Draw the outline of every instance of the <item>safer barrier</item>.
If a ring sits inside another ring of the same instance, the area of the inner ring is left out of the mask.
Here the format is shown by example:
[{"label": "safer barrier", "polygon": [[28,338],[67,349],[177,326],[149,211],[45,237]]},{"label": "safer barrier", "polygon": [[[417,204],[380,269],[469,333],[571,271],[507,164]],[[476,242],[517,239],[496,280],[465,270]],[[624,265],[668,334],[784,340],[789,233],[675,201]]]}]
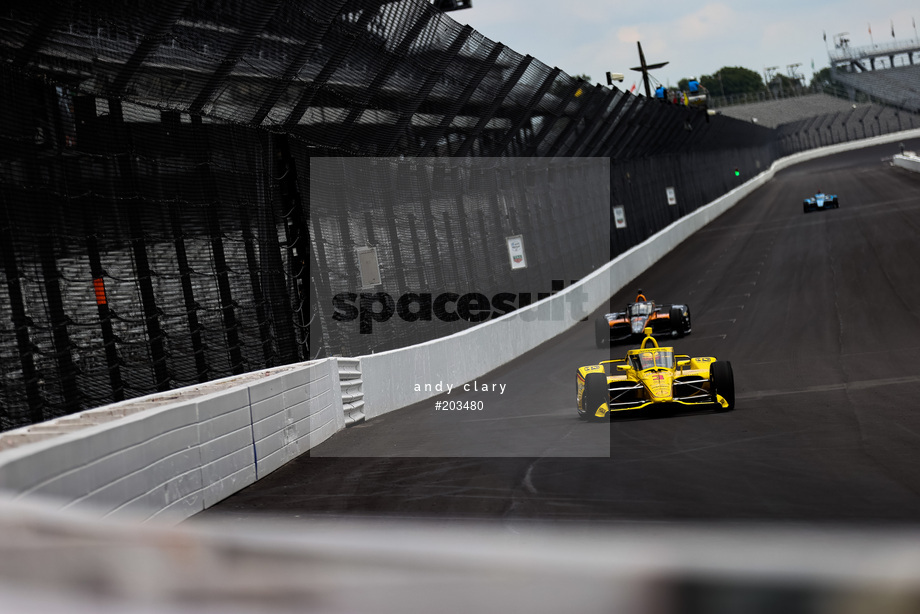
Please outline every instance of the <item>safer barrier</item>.
[{"label": "safer barrier", "polygon": [[0,478],[0,488],[24,496],[43,496],[65,508],[87,508],[104,516],[181,520],[222,500],[332,436],[345,426],[336,358],[267,370],[125,402],[0,435]]}]

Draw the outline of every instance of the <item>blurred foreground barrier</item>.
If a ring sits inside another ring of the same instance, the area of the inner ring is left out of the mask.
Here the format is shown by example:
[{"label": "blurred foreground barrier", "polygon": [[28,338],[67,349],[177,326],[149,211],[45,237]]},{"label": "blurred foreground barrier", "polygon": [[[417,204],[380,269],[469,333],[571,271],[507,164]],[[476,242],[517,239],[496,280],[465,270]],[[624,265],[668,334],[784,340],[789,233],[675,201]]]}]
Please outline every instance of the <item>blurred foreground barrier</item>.
[{"label": "blurred foreground barrier", "polygon": [[192,520],[177,528],[94,518],[79,512],[62,512],[34,501],[0,502],[0,610],[7,612],[179,613],[300,612],[367,614],[453,614],[483,612],[662,614],[692,613],[906,614],[920,611],[920,534],[917,530],[783,527],[639,524],[622,527],[589,524],[560,527],[528,522],[498,526],[466,522],[422,523],[328,520],[217,523]]},{"label": "blurred foreground barrier", "polygon": [[0,488],[18,497],[40,495],[62,508],[86,507],[105,516],[127,516],[144,519],[158,517],[179,521],[218,502],[264,476],[344,428],[337,359],[326,359],[256,372],[119,403],[0,434]]}]

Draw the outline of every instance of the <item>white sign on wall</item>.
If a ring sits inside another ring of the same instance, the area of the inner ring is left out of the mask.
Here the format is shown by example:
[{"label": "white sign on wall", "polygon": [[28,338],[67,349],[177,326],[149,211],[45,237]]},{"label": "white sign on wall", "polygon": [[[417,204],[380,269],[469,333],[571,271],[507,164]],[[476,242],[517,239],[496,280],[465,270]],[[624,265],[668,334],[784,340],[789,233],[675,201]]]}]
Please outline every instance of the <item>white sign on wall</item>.
[{"label": "white sign on wall", "polygon": [[356,251],[359,267],[359,272],[362,284],[362,288],[369,288],[373,286],[381,284],[381,278],[376,247],[358,247]]},{"label": "white sign on wall", "polygon": [[625,210],[623,206],[613,206],[613,212],[615,223],[616,228],[625,228],[626,226]]},{"label": "white sign on wall", "polygon": [[668,201],[668,205],[676,205],[677,201],[676,200],[676,193],[674,187],[667,187],[666,192]]},{"label": "white sign on wall", "polygon": [[526,258],[524,248],[522,235],[517,235],[506,238],[511,265],[512,270],[526,268]]}]

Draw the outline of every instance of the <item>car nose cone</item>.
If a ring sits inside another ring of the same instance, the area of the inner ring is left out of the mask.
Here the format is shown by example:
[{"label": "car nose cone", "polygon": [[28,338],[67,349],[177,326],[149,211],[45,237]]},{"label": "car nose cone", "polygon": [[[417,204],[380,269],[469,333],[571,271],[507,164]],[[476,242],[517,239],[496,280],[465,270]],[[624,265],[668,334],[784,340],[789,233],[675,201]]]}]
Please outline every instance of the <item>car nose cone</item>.
[{"label": "car nose cone", "polygon": [[673,382],[672,374],[666,371],[654,371],[647,374],[645,381],[650,394],[655,401],[669,400],[672,398]]}]

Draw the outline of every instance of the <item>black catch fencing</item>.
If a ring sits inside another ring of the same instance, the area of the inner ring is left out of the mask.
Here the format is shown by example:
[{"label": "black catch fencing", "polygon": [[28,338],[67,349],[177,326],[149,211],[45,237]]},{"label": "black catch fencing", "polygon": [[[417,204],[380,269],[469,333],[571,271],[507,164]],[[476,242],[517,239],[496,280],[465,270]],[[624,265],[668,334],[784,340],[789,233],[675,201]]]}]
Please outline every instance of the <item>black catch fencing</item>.
[{"label": "black catch fencing", "polygon": [[2,103],[53,116],[63,107],[75,110],[72,134],[59,120],[48,124],[37,140],[29,123],[3,122],[6,152],[14,162],[4,169],[0,214],[4,291],[0,293],[3,379],[0,391],[7,427],[27,419],[35,421],[114,401],[307,358],[305,333],[296,313],[305,313],[305,295],[297,291],[308,278],[303,266],[297,263],[296,234],[304,219],[286,206],[281,183],[274,180],[281,155],[275,135],[243,127],[182,121],[155,110],[156,121],[137,121],[151,110],[126,103],[65,96],[41,87],[29,91],[5,86]]},{"label": "black catch fencing", "polygon": [[846,111],[823,115],[784,124],[777,128],[777,136],[784,155],[800,151],[913,129],[920,127],[920,114],[914,113],[893,107],[876,104],[859,104]]}]

